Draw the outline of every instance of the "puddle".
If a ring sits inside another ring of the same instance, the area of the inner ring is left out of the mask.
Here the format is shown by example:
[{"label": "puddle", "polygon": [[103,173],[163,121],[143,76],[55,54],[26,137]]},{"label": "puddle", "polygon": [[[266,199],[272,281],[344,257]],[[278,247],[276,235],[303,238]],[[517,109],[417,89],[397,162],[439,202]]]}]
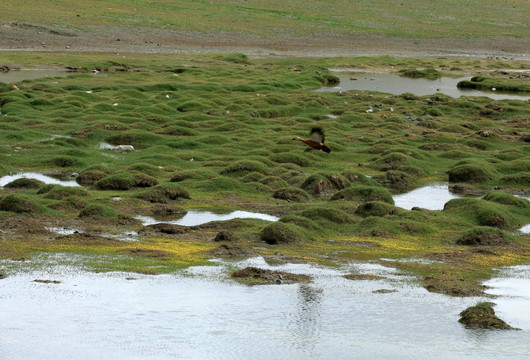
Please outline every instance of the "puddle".
[{"label": "puddle", "polygon": [[23,178],[35,179],[43,182],[46,184],[56,184],[69,187],[78,187],[80,186],[76,181],[72,180],[59,180],[52,177],[41,174],[40,173],[26,172],[27,173],[22,173],[14,175],[9,175],[0,177],[0,188],[11,182],[18,179]]},{"label": "puddle", "polygon": [[225,214],[217,214],[212,212],[193,210],[187,212],[186,215],[181,218],[174,220],[158,220],[152,217],[142,216],[136,216],[136,218],[142,222],[144,226],[160,223],[166,223],[187,226],[194,226],[203,224],[214,221],[225,221],[238,218],[244,219],[247,218],[259,219],[273,222],[279,220],[279,218],[271,215],[259,213],[243,211],[235,211]]},{"label": "puddle", "polygon": [[457,83],[463,80],[470,80],[471,77],[466,77],[454,78],[444,77],[434,80],[430,80],[423,78],[412,78],[399,76],[398,74],[386,73],[360,73],[340,71],[334,70],[340,79],[340,85],[333,87],[323,87],[315,91],[318,92],[331,92],[355,90],[361,90],[374,91],[399,95],[405,93],[411,93],[418,96],[431,95],[437,93],[442,93],[455,98],[462,96],[485,96],[497,100],[507,99],[524,100],[529,100],[530,96],[507,93],[489,92],[470,89],[461,89],[457,88]]},{"label": "puddle", "polygon": [[73,73],[61,70],[36,70],[25,70],[4,72],[0,72],[0,82],[7,83],[11,83],[20,82],[26,80],[31,80],[48,77],[65,77]]},{"label": "puddle", "polygon": [[[366,264],[353,264],[341,269],[317,267],[304,264],[269,266],[260,257],[241,262],[217,261],[218,266],[192,268],[169,275],[151,276],[122,273],[83,273],[70,266],[50,266],[42,271],[20,272],[1,280],[0,295],[0,328],[2,335],[0,342],[0,358],[14,360],[36,358],[43,360],[52,359],[199,359],[213,358],[220,359],[334,359],[364,358],[377,359],[523,359],[530,353],[529,328],[514,322],[522,331],[511,332],[470,330],[458,323],[459,312],[477,302],[479,298],[456,298],[430,293],[406,280],[392,279],[353,281],[341,277],[353,270],[366,269],[391,277],[392,269]],[[310,284],[256,286],[250,287],[239,284],[227,278],[227,272],[248,266],[257,266],[270,269],[311,275],[314,281]],[[37,283],[35,279],[57,281],[61,283]],[[398,290],[390,293],[373,293],[380,289]]]},{"label": "puddle", "polygon": [[410,210],[414,207],[418,207],[431,210],[443,210],[445,203],[452,199],[457,198],[462,196],[451,193],[448,188],[448,183],[444,182],[434,183],[427,186],[415,189],[407,193],[392,196],[396,205],[395,206]]},{"label": "puddle", "polygon": [[[134,231],[130,231],[124,233],[116,234],[106,233],[107,232],[100,233],[96,234],[103,237],[112,238],[124,241],[138,241],[138,232]],[[84,233],[85,231],[78,229],[66,227],[46,227],[46,230],[55,233],[59,235],[71,235],[77,233]]]},{"label": "puddle", "polygon": [[530,224],[528,224],[524,226],[518,230],[521,233],[526,234],[530,234]]},{"label": "puddle", "polygon": [[486,293],[499,296],[499,297],[492,300],[496,305],[494,309],[498,316],[512,326],[523,329],[530,329],[530,265],[508,267],[501,270],[499,276],[486,282],[485,285],[491,288],[486,290]]},{"label": "puddle", "polygon": [[[5,72],[0,72],[0,82],[7,83],[13,83],[20,82],[26,80],[32,80],[44,78],[66,77],[70,75],[81,74],[76,72],[70,72],[65,70],[49,69],[40,69],[32,69],[16,70]],[[99,76],[105,77],[109,75],[107,73],[93,72],[92,71],[91,75],[101,77]]]}]

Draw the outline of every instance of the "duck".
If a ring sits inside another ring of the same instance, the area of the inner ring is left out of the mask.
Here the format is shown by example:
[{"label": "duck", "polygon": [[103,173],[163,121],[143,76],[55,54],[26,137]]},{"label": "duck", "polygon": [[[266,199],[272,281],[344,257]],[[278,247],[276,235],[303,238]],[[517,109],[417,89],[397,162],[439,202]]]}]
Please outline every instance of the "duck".
[{"label": "duck", "polygon": [[293,140],[297,140],[303,142],[307,145],[312,149],[321,150],[327,153],[331,153],[331,149],[325,145],[324,146],[325,137],[323,129],[320,127],[313,127],[310,132],[310,136],[307,140],[298,136],[294,136]]}]

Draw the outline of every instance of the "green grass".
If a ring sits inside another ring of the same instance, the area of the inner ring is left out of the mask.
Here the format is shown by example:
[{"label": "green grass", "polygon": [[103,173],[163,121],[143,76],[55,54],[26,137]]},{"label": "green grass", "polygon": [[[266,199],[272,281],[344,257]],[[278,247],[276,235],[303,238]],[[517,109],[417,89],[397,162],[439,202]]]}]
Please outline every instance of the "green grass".
[{"label": "green grass", "polygon": [[[113,56],[81,56],[73,54],[0,53],[0,63],[72,65],[84,68],[127,66],[144,72],[109,71],[107,78],[78,73],[65,78],[32,80],[17,83],[18,90],[9,84],[0,84],[0,176],[18,170],[46,172],[68,177],[76,172],[84,190],[36,184],[2,189],[0,219],[27,216],[84,221],[101,229],[142,228],[132,220],[134,215],[151,215],[163,207],[183,209],[212,208],[256,210],[279,215],[282,226],[265,233],[269,243],[278,235],[283,243],[261,250],[264,254],[275,249],[307,260],[331,263],[330,258],[340,260],[434,256],[433,253],[465,253],[467,257],[460,265],[401,266],[420,275],[448,271],[454,276],[460,269],[469,281],[480,279],[497,266],[528,262],[530,254],[526,238],[518,236],[521,249],[496,249],[495,256],[456,245],[457,239],[474,227],[493,227],[513,233],[530,218],[528,202],[510,194],[528,190],[529,148],[523,137],[529,130],[530,109],[524,101],[466,97],[392,95],[362,91],[319,93],[313,91],[324,84],[329,73],[323,66],[408,68],[431,67],[445,74],[452,74],[451,68],[528,68],[525,62],[484,61],[447,59],[346,58],[328,59],[253,59],[238,55],[177,55],[129,56],[119,61]],[[476,193],[488,194],[485,199],[459,199],[449,202],[444,211],[405,210],[394,208],[391,193],[450,178]],[[137,246],[153,250],[166,248],[165,241],[191,244],[204,250],[221,225],[213,225],[175,239],[161,239],[149,234]],[[39,234],[31,234],[24,244],[3,241],[2,258],[39,251],[64,251],[64,246],[47,246],[38,241]],[[227,224],[246,245],[261,247],[265,221],[243,221]],[[102,267],[145,270],[166,262],[168,256],[152,259],[153,252],[127,252],[128,259]],[[323,127],[331,154],[309,150],[293,136],[306,136],[315,125]],[[119,153],[100,147],[101,143],[135,146],[135,152]],[[67,252],[100,250],[114,254],[116,249],[69,245]],[[204,263],[205,254],[194,253],[188,264]],[[367,249],[352,246],[357,242],[376,242],[379,246]],[[166,265],[164,272],[185,264],[186,259]],[[337,239],[337,250],[323,244],[328,239]],[[381,112],[365,113],[367,106],[380,106]],[[422,122],[409,121],[409,116],[429,118]]]},{"label": "green grass", "polygon": [[[204,1],[177,1],[164,0],[153,2],[145,0],[89,1],[76,0],[67,2],[49,1],[33,2],[23,0],[3,4],[3,13],[10,15],[3,21],[16,21],[60,27],[66,30],[77,29],[93,32],[103,31],[100,26],[117,26],[134,29],[140,27],[178,30],[243,32],[268,37],[279,36],[283,33],[306,34],[324,34],[331,33],[353,35],[373,35],[438,38],[445,37],[461,37],[476,38],[496,36],[528,37],[530,33],[527,24],[528,5],[524,1],[512,0],[502,2],[491,0],[482,1],[472,0],[465,2],[451,0],[439,3],[423,0],[412,3],[400,1],[360,1],[332,0],[325,2],[313,0],[277,1],[239,0],[228,2],[220,0]],[[227,61],[245,62],[239,57],[226,57]]]}]

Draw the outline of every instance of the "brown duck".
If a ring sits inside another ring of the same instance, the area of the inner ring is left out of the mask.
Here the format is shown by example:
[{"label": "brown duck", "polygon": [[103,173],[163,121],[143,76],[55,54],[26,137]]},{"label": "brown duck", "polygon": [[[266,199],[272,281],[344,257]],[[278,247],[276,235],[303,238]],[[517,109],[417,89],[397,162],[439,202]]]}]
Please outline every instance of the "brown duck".
[{"label": "brown duck", "polygon": [[321,150],[328,153],[332,150],[324,144],[325,136],[323,130],[319,127],[314,127],[311,131],[309,139],[305,139],[297,136],[292,139],[294,140],[298,140],[303,142],[311,148],[317,150]]}]

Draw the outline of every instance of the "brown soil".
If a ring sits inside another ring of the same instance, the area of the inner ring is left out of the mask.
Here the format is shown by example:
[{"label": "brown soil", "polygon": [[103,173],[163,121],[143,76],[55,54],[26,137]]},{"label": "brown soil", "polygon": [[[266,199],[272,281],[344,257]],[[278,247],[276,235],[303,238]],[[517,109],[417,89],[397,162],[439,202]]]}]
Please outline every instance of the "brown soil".
[{"label": "brown soil", "polygon": [[253,251],[238,245],[227,244],[223,244],[218,247],[209,251],[208,254],[215,257],[232,258],[245,258],[255,256],[257,256],[257,253]]},{"label": "brown soil", "polygon": [[146,28],[97,27],[93,26],[90,32],[62,29],[18,22],[2,22],[0,26],[0,50],[36,51],[104,52],[121,53],[210,53],[214,52],[231,53],[242,53],[253,56],[367,56],[388,55],[408,57],[445,57],[504,58],[525,59],[529,57],[530,38],[507,38],[467,39],[455,38],[433,39],[393,38],[377,36],[350,36],[334,34],[293,35],[285,34],[273,37],[267,37],[254,34],[215,32],[181,31]]}]

